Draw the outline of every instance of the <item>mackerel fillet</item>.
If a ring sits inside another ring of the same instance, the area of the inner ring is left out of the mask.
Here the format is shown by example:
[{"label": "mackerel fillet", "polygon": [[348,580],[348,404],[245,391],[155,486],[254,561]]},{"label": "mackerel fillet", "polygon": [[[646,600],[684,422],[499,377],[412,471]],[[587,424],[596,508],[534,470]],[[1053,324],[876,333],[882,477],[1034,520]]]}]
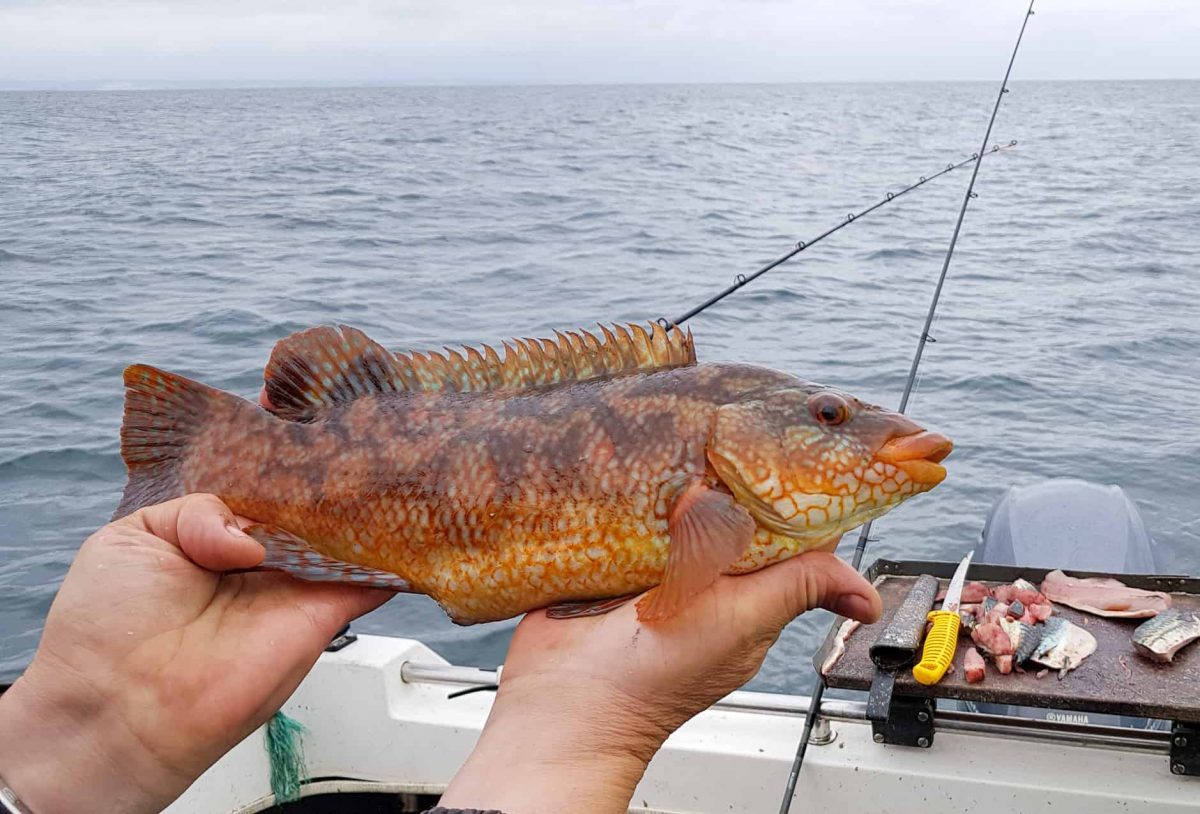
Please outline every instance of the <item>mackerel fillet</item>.
[{"label": "mackerel fillet", "polygon": [[246,530],[267,548],[264,564],[305,579],[335,580],[428,594],[459,624],[503,619],[546,605],[559,617],[602,612],[654,587],[637,605],[641,620],[668,619],[720,575],[749,572],[812,549],[832,548],[843,533],[942,481],[951,442],[900,414],[862,403],[847,394],[766,368],[737,364],[696,364],[692,337],[678,329],[632,326],[505,342],[503,357],[491,349],[396,354],[346,326],[312,328],[278,342],[265,371],[266,409],[241,398],[142,364],[125,370],[126,402],[121,441],[129,478],[117,515],[188,493],[209,492],[258,524]]}]

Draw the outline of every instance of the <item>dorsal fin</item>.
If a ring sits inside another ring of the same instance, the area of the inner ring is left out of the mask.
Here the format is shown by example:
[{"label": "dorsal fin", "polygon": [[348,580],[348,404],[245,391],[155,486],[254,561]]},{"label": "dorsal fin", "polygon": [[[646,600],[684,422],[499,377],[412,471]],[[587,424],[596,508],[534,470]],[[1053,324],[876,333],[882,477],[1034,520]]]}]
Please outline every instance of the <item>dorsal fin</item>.
[{"label": "dorsal fin", "polygon": [[628,372],[648,372],[692,365],[696,362],[692,335],[675,326],[668,330],[653,322],[648,329],[637,324],[600,327],[602,338],[588,331],[556,332],[553,339],[514,339],[502,343],[503,358],[489,345],[457,351],[446,348],[444,352],[396,354],[396,361],[406,369],[406,378],[414,382],[412,390],[467,392],[512,391],[571,382],[581,382]]},{"label": "dorsal fin", "polygon": [[648,328],[635,324],[600,328],[602,337],[586,331],[556,332],[554,339],[515,339],[503,343],[503,359],[491,346],[427,352],[389,353],[358,330],[344,326],[323,326],[296,333],[277,343],[265,372],[267,395],[275,414],[291,420],[310,421],[325,409],[371,393],[388,392],[486,392],[513,391],[572,382],[582,382],[629,372],[651,372],[696,364],[693,337],[676,326],[666,329],[654,322]]},{"label": "dorsal fin", "polygon": [[344,326],[322,326],[295,333],[276,343],[264,373],[266,392],[272,411],[281,418],[298,421],[311,421],[324,410],[369,394],[404,390],[402,371],[393,354],[358,330]]}]

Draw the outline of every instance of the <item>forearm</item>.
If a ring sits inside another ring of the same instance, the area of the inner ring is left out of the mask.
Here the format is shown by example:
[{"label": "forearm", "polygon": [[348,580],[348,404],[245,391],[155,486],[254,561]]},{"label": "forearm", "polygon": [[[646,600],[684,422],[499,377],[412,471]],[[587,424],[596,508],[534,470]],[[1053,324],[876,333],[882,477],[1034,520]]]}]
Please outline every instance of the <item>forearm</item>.
[{"label": "forearm", "polygon": [[166,789],[177,784],[162,767],[152,766],[120,719],[94,697],[79,693],[69,699],[49,697],[33,680],[22,677],[0,699],[0,775],[34,814],[53,814],[100,809],[117,814],[138,814],[159,811],[174,796]]},{"label": "forearm", "polygon": [[532,686],[502,687],[476,748],[450,785],[440,804],[449,808],[499,809],[507,814],[563,814],[567,812],[587,812],[591,814],[623,814],[648,763],[668,732],[634,710],[613,702],[611,692],[589,692],[585,683],[569,688],[540,689]]}]

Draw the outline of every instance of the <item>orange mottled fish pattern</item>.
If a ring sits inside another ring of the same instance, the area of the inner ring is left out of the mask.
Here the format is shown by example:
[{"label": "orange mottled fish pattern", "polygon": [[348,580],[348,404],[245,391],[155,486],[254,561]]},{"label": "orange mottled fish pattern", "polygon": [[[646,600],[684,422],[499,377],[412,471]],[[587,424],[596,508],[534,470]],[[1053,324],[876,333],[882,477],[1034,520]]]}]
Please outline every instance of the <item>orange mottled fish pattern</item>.
[{"label": "orange mottled fish pattern", "polygon": [[[394,574],[437,601],[460,624],[501,619],[550,604],[637,594],[662,581],[672,543],[668,529],[675,498],[687,484],[699,482],[729,495],[755,519],[753,541],[726,571],[743,573],[837,540],[841,533],[941,480],[918,467],[939,457],[885,455],[895,440],[922,435],[921,428],[905,418],[779,371],[739,364],[698,364],[680,357],[662,369],[611,374],[604,368],[582,381],[526,383],[496,377],[479,389],[412,380],[414,385],[378,386],[370,393],[346,392],[319,405],[319,411],[284,420],[238,398],[189,382],[202,397],[181,392],[170,375],[138,366],[127,371],[127,418],[122,445],[131,476],[122,510],[129,511],[164,491],[216,493],[237,513],[287,531],[325,557]],[[147,444],[187,420],[197,429],[166,453],[147,451]],[[357,361],[375,379],[388,379],[390,359]],[[310,379],[320,388],[321,363],[312,361]],[[160,457],[178,453],[178,466],[168,471]],[[156,415],[190,409],[184,418]],[[312,398],[296,385],[296,399]]]},{"label": "orange mottled fish pattern", "polygon": [[781,374],[758,368],[715,365],[666,371],[647,376],[561,386],[551,392],[526,394],[399,394],[356,400],[312,424],[261,421],[238,430],[227,422],[211,422],[183,466],[184,490],[216,492],[238,513],[288,529],[328,556],[398,574],[436,600],[458,621],[500,620],[549,603],[638,593],[658,583],[666,565],[668,506],[682,479],[714,476],[704,454],[718,406],[744,391],[778,379]]}]

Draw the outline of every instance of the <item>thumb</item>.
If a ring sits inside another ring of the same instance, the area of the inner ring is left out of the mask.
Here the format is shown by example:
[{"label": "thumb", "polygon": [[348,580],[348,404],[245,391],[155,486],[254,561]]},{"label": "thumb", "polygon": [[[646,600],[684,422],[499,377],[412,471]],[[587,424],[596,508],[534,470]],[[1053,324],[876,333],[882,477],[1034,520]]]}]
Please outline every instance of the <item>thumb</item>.
[{"label": "thumb", "polygon": [[185,555],[199,566],[212,571],[221,571],[250,568],[261,563],[264,553],[262,546],[242,531],[233,512],[216,496],[208,494],[193,494],[144,508],[121,521],[140,527],[151,534],[179,547]]},{"label": "thumb", "polygon": [[812,551],[738,579],[754,582],[746,587],[744,600],[758,618],[770,619],[781,628],[804,612],[818,607],[868,624],[878,620],[882,611],[881,600],[875,588],[852,567],[831,553]]}]

